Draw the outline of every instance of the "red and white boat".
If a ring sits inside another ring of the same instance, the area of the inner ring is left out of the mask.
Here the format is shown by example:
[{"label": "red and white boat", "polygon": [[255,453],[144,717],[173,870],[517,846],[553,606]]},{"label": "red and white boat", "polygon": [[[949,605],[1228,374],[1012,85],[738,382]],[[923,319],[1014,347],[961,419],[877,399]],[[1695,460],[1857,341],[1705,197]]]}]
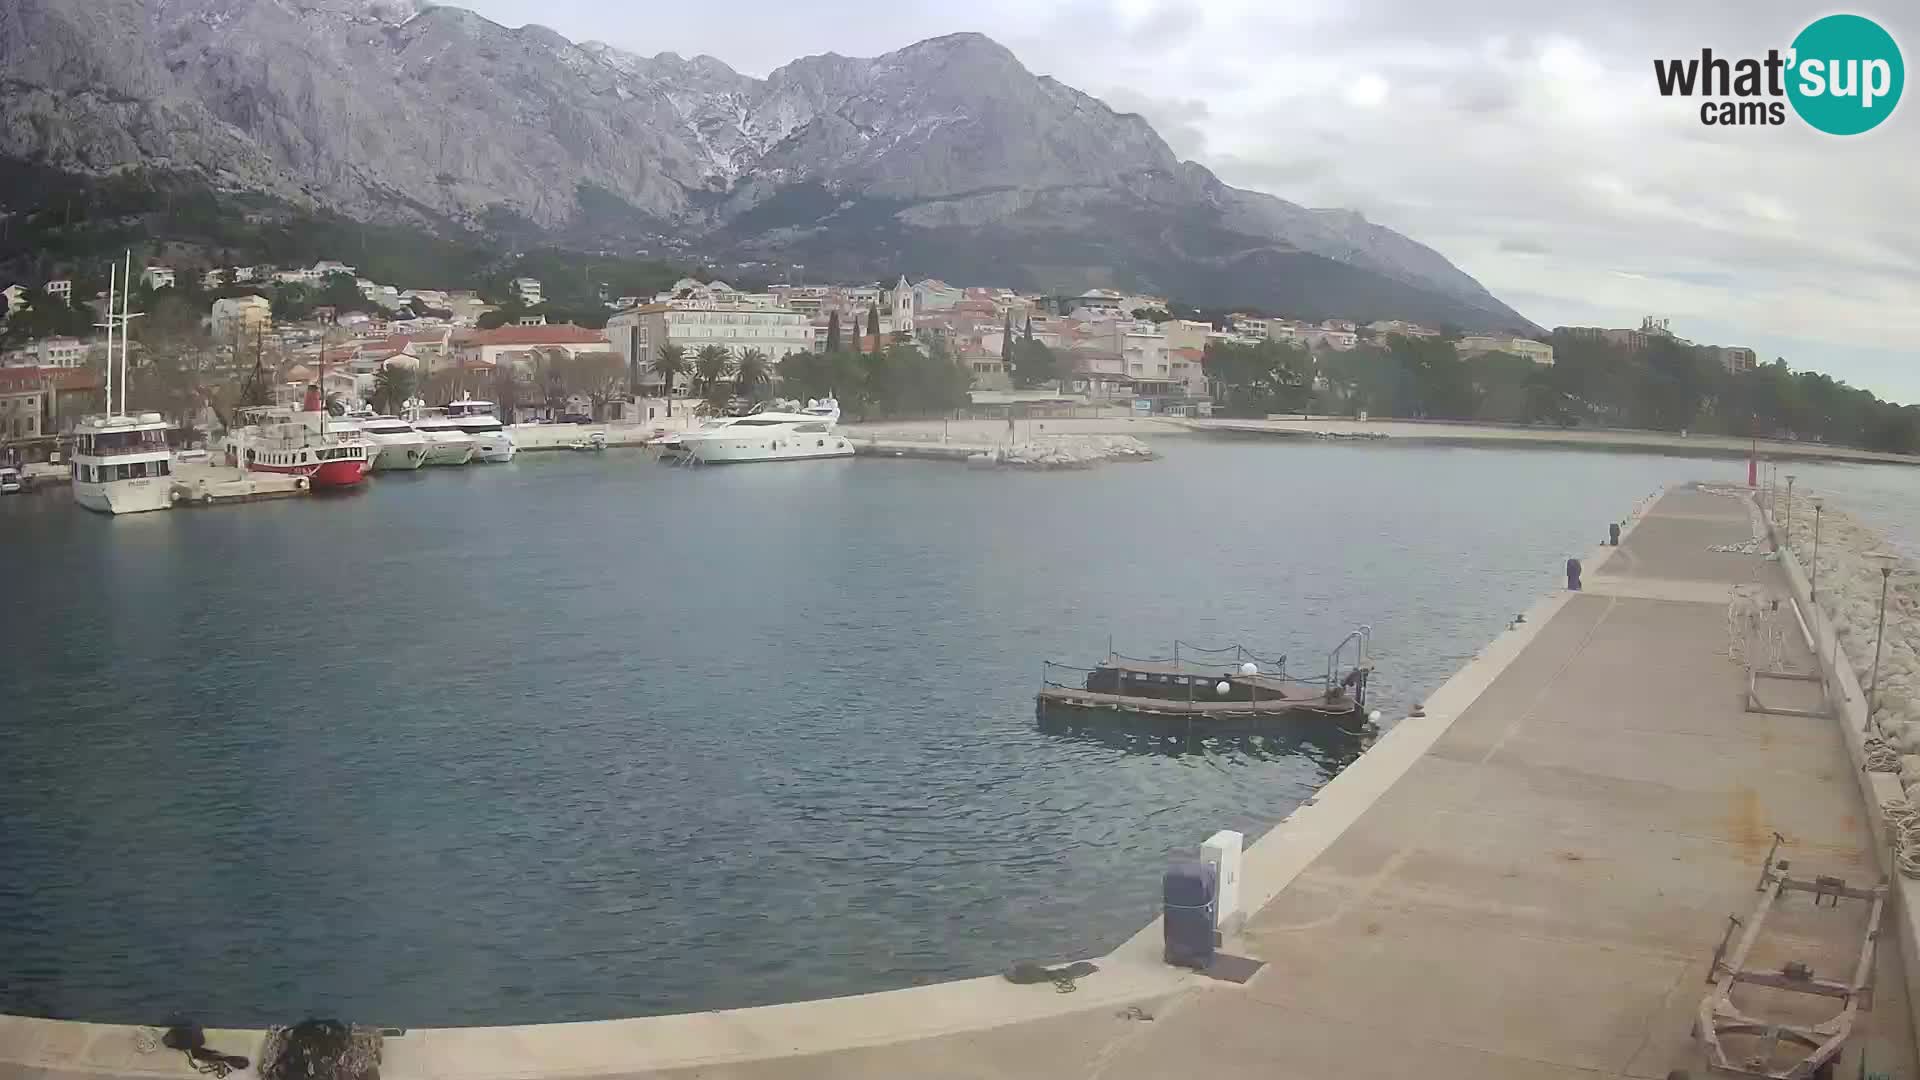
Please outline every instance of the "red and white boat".
[{"label": "red and white boat", "polygon": [[317,387],[310,387],[303,410],[275,407],[241,410],[243,425],[228,435],[225,446],[228,463],[253,471],[289,474],[305,478],[314,489],[350,487],[363,482],[378,452],[357,428],[331,426],[332,417],[320,402]]}]

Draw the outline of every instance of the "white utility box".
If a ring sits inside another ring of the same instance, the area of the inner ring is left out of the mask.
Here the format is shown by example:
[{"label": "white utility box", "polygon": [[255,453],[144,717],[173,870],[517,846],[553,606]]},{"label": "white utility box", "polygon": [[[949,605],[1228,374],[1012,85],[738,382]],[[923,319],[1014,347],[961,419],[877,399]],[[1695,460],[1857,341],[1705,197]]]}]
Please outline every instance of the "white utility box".
[{"label": "white utility box", "polygon": [[1216,904],[1215,929],[1220,935],[1232,934],[1238,930],[1245,917],[1240,908],[1240,887],[1242,872],[1243,835],[1237,831],[1221,830],[1209,837],[1201,846],[1200,859],[1214,868],[1216,884]]}]

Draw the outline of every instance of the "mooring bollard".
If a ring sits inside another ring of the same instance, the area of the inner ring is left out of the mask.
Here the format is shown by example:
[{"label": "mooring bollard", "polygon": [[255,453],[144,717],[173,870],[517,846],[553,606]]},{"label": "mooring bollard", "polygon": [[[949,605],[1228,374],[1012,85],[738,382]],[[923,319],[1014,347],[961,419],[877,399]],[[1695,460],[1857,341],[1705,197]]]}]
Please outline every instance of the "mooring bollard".
[{"label": "mooring bollard", "polygon": [[1580,591],[1582,567],[1580,561],[1576,558],[1568,558],[1566,566],[1567,587],[1569,591]]},{"label": "mooring bollard", "polygon": [[1204,969],[1212,963],[1215,947],[1215,910],[1217,882],[1212,866],[1202,862],[1185,862],[1169,867],[1163,875],[1163,960],[1170,965]]},{"label": "mooring bollard", "polygon": [[1611,523],[1609,527],[1610,546],[1617,547],[1619,544],[1621,529],[1619,523]]}]

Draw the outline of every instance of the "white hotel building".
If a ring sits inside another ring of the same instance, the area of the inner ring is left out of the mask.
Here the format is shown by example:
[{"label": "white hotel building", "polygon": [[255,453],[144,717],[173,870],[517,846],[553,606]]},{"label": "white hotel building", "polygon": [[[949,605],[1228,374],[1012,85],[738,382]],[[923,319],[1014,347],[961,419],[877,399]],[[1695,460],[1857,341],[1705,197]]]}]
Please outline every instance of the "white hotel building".
[{"label": "white hotel building", "polygon": [[615,351],[632,363],[637,361],[643,374],[662,345],[675,344],[684,347],[690,365],[697,350],[710,344],[725,347],[735,358],[743,349],[758,348],[773,364],[791,353],[811,351],[815,337],[808,315],[775,303],[770,296],[729,291],[648,304],[621,312],[608,319],[605,335]]}]

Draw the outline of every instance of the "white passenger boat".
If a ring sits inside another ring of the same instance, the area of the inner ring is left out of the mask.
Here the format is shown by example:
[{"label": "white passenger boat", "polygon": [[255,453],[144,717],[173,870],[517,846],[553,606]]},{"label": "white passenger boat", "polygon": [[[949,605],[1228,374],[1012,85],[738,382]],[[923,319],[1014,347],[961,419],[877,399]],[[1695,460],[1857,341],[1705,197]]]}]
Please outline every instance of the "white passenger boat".
[{"label": "white passenger boat", "polygon": [[445,415],[475,440],[474,460],[495,463],[509,463],[515,455],[516,447],[511,434],[496,416],[494,402],[465,398],[459,401],[449,402],[444,408]]},{"label": "white passenger boat", "polygon": [[[105,414],[86,418],[74,429],[71,464],[71,490],[76,503],[90,510],[116,515],[166,509],[171,506],[172,451],[168,443],[169,426],[157,411],[127,415],[127,327],[141,314],[130,312],[131,251],[127,252],[125,274],[111,264],[106,314]],[[117,363],[114,330],[119,330]]]},{"label": "white passenger boat", "polygon": [[97,416],[85,418],[75,429],[71,462],[73,499],[80,505],[94,511],[112,514],[136,513],[170,508],[172,454],[167,441],[169,426],[159,413],[148,412],[133,416]]}]

